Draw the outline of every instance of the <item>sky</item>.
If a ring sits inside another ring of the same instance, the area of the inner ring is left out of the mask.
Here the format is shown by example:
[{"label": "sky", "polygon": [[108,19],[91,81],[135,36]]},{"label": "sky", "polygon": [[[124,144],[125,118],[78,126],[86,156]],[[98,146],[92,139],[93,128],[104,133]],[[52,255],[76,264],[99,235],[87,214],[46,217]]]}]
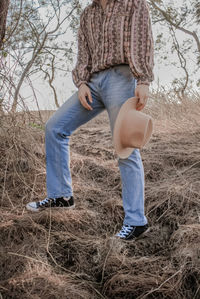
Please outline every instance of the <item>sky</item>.
[{"label": "sky", "polygon": [[[167,61],[172,62],[168,67],[161,61],[159,55],[155,54],[154,58],[155,62],[154,71],[155,80],[150,84],[150,90],[158,90],[159,86],[163,86],[167,89],[170,89],[172,80],[179,77],[181,74],[181,70],[177,68],[173,65],[173,60],[177,60],[176,55],[173,57],[171,54]],[[35,92],[37,96],[39,106],[41,110],[55,110],[57,109],[54,103],[53,95],[47,83],[41,81],[36,78],[34,80]],[[60,107],[74,92],[78,91],[72,80],[71,72],[70,71],[66,77],[60,78],[55,79],[54,84],[56,88]],[[25,85],[21,88],[21,93],[24,97],[28,107],[31,110],[37,110],[37,106],[33,97],[32,92],[29,86]],[[157,24],[152,27],[154,39],[161,30],[167,39],[167,32],[165,28]],[[67,41],[74,41],[75,38],[70,30],[67,34]],[[180,41],[183,40],[184,36],[182,32],[177,31],[177,36]],[[71,70],[75,65],[76,61],[76,57],[74,57],[73,65],[71,65]],[[88,1],[83,0],[83,7],[87,5]],[[191,68],[194,67],[191,60]],[[21,107],[18,107],[18,111],[22,109]],[[165,1],[174,2],[171,0],[167,0]],[[181,0],[179,4],[184,1]],[[167,46],[170,48],[170,44]],[[186,0],[185,1],[190,1]]]}]

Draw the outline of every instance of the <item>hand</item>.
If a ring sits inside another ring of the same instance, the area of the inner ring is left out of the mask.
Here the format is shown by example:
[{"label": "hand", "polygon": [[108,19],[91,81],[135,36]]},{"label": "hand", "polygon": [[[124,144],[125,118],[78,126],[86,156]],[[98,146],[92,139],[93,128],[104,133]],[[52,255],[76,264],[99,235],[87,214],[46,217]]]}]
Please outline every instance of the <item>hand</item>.
[{"label": "hand", "polygon": [[85,85],[84,83],[80,85],[78,91],[78,97],[81,103],[85,108],[89,110],[93,110],[93,109],[88,103],[86,97],[86,95],[91,103],[93,102],[91,92],[89,88],[86,84]]},{"label": "hand", "polygon": [[136,105],[136,110],[141,110],[145,107],[147,100],[149,96],[149,87],[148,85],[140,84],[141,85],[137,85],[135,91],[135,97],[138,98],[138,101]]}]

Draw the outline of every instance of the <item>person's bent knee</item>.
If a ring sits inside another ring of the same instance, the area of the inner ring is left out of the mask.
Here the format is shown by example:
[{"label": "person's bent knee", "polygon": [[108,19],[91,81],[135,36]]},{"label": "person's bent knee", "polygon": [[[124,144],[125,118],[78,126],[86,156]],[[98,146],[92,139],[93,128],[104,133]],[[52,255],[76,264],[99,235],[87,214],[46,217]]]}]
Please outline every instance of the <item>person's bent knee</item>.
[{"label": "person's bent knee", "polygon": [[52,136],[58,136],[66,139],[70,137],[71,133],[70,131],[59,127],[58,125],[57,127],[55,123],[51,118],[46,122],[45,127],[45,135]]},{"label": "person's bent knee", "polygon": [[45,133],[47,134],[48,133],[52,133],[54,130],[55,126],[52,121],[51,118],[46,122],[45,127]]}]

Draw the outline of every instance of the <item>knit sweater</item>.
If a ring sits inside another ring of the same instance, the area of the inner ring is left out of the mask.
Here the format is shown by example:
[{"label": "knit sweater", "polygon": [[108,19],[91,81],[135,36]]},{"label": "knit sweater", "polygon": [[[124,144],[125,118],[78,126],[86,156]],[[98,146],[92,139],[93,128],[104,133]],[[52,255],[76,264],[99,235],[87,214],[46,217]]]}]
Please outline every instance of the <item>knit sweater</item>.
[{"label": "knit sweater", "polygon": [[154,79],[153,66],[154,68],[154,43],[150,15],[149,6],[146,0],[108,0],[105,9],[102,8],[99,0],[94,0],[81,12],[80,19],[80,25],[78,31],[78,51],[76,64],[72,71],[72,79],[77,88],[83,83],[87,84],[91,77],[92,73],[100,71],[119,64],[128,64],[133,75],[137,80],[137,85],[142,84],[149,85]]}]

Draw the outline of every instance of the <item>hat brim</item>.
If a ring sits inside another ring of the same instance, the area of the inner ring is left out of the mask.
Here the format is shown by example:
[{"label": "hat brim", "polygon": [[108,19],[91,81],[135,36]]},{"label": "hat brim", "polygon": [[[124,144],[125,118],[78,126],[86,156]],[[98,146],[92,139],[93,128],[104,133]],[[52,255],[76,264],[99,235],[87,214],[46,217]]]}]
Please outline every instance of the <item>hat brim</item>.
[{"label": "hat brim", "polygon": [[[136,148],[132,147],[123,147],[120,141],[120,135],[119,133],[121,125],[123,118],[127,111],[131,109],[135,109],[136,105],[137,98],[135,97],[131,97],[124,102],[120,109],[115,122],[113,136],[113,144],[116,151],[116,152],[120,158],[124,159],[130,156],[130,155],[134,150]],[[153,122],[150,122],[150,130],[152,133],[153,127]],[[145,139],[145,144],[147,144],[149,140],[150,136],[149,137]],[[142,146],[140,147],[136,147],[138,148],[142,148]]]}]

